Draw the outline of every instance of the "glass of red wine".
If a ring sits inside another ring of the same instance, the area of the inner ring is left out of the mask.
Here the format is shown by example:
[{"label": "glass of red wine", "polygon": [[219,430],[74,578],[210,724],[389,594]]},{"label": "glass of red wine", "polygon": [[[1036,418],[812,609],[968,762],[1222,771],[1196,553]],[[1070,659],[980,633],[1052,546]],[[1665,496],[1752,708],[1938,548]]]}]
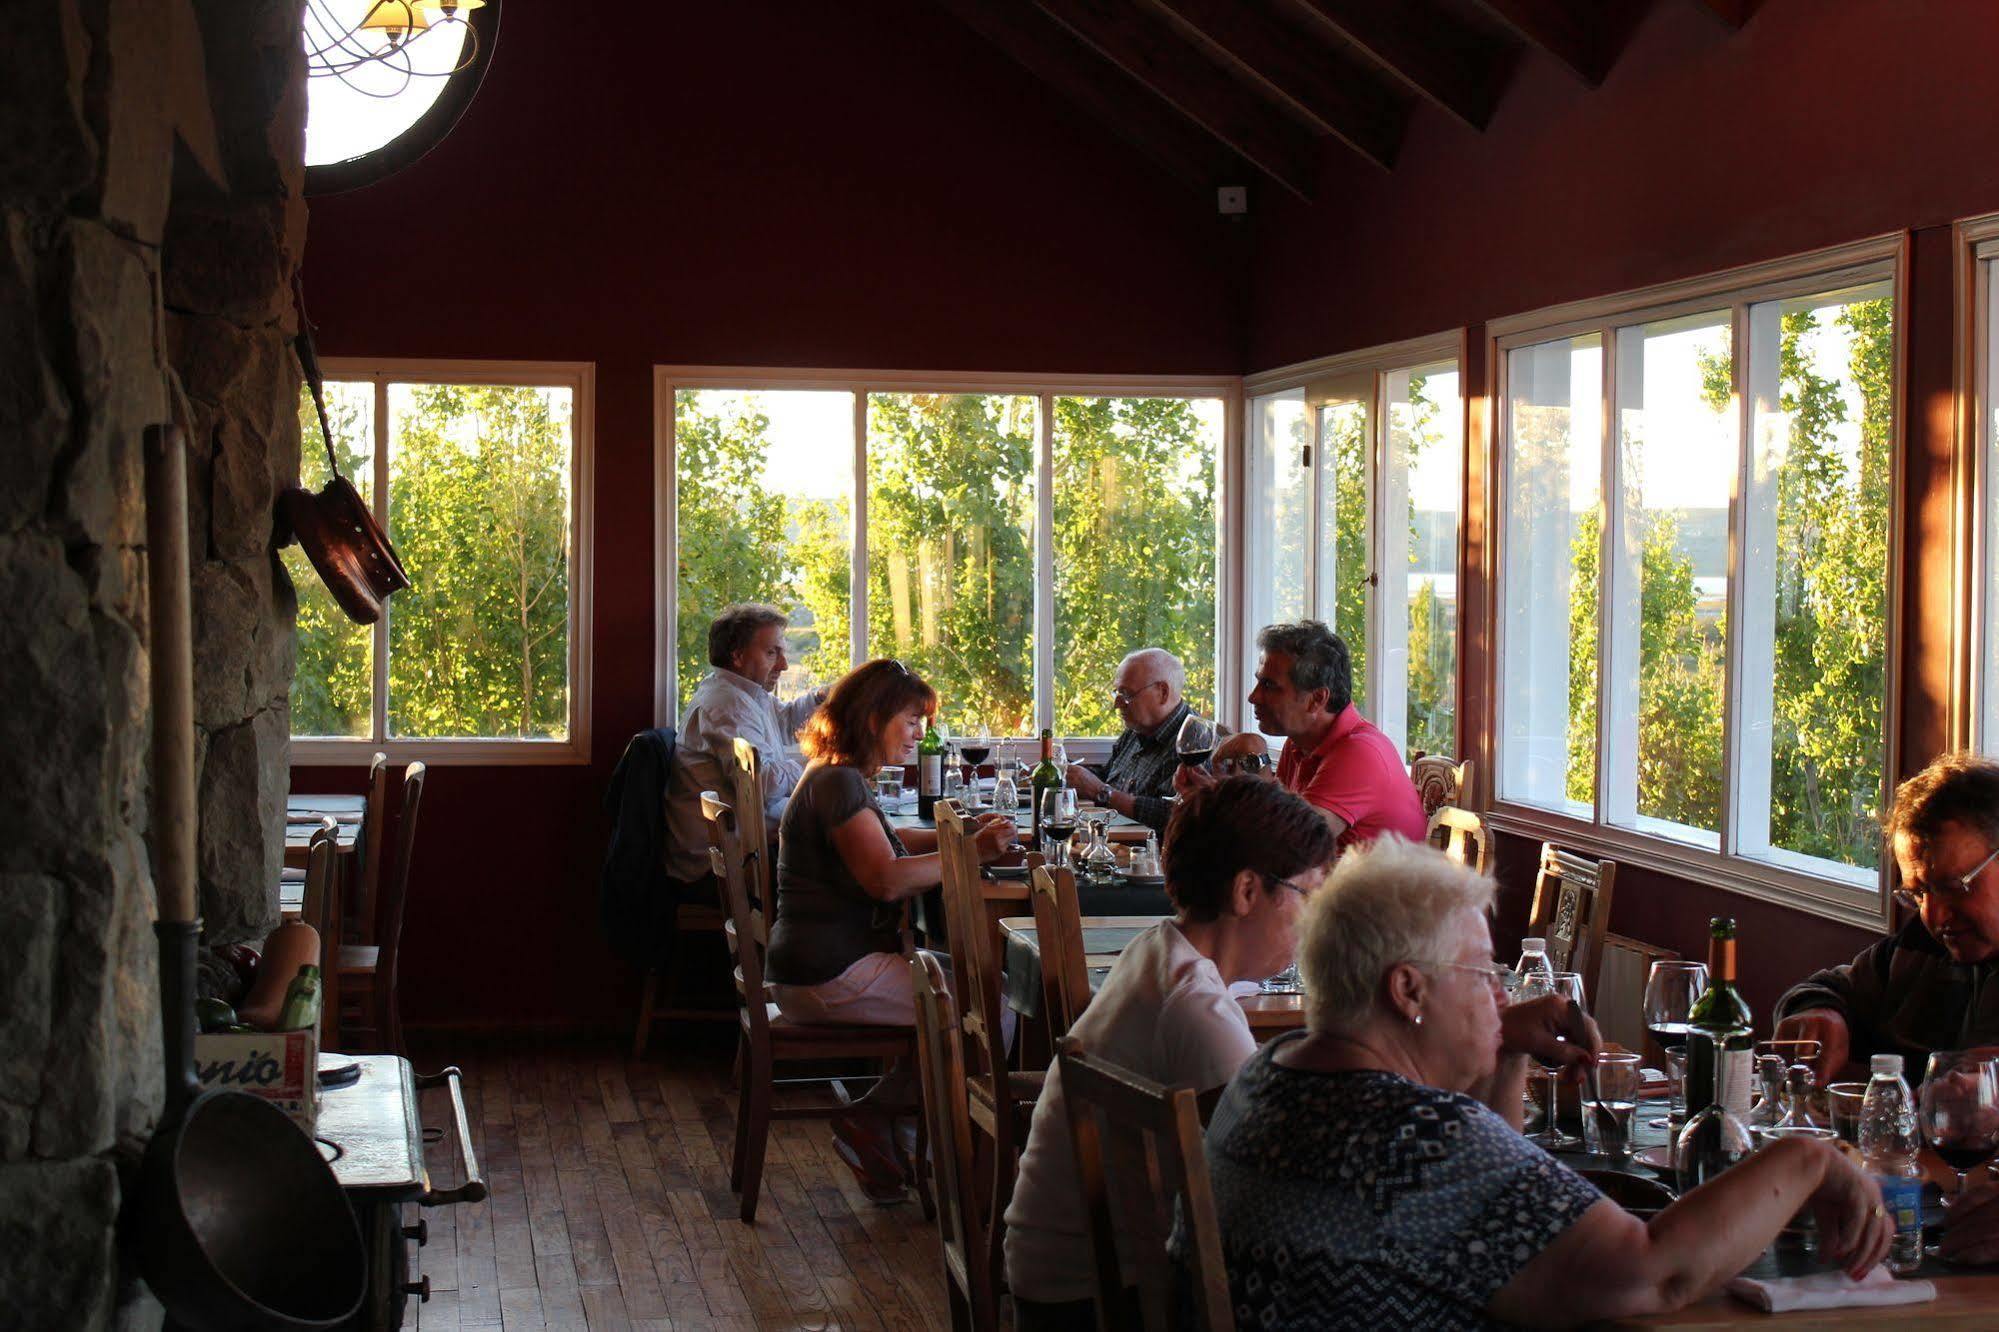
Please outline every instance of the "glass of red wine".
[{"label": "glass of red wine", "polygon": [[1074,789],[1065,785],[1044,790],[1041,795],[1041,830],[1046,843],[1045,851],[1050,867],[1060,868],[1068,866],[1070,841],[1077,829],[1078,821],[1077,795]]},{"label": "glass of red wine", "polygon": [[1216,729],[1214,723],[1190,711],[1177,734],[1175,746],[1179,762],[1184,766],[1196,767],[1206,764],[1216,745]]},{"label": "glass of red wine", "polygon": [[982,732],[960,741],[960,750],[966,765],[965,782],[969,800],[973,808],[979,807],[979,771],[993,752],[993,742],[988,734]]},{"label": "glass of red wine", "polygon": [[1956,1175],[1957,1185],[1952,1201],[1962,1197],[1966,1189],[1968,1172],[1999,1152],[1999,1061],[1974,1051],[1940,1051],[1931,1055],[1918,1095],[1918,1119],[1924,1138]]},{"label": "glass of red wine", "polygon": [[1709,982],[1705,963],[1676,959],[1666,959],[1652,963],[1643,999],[1644,1024],[1666,1056],[1672,1095],[1668,1117],[1650,1121],[1651,1127],[1669,1127],[1685,1114],[1682,1081],[1691,1009]]}]

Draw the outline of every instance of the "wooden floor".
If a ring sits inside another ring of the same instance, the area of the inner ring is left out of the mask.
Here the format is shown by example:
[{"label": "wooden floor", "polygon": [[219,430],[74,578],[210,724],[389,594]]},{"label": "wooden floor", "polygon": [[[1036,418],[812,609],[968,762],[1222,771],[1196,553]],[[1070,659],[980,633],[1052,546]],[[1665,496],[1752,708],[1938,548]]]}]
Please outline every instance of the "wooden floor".
[{"label": "wooden floor", "polygon": [[[411,1300],[405,1326],[423,1328],[731,1329],[942,1328],[948,1325],[937,1236],[914,1202],[886,1209],[868,1204],[835,1154],[824,1122],[774,1124],[757,1223],[742,1225],[728,1182],[735,1100],[728,1055],[707,1038],[704,1052],[671,1054],[675,1033],[662,1028],[651,1059],[635,1064],[613,1047],[543,1041],[425,1040],[415,1052],[419,1072],[453,1062],[465,1070],[468,1119],[491,1193],[484,1203],[428,1211],[429,1242],[417,1258],[434,1292],[427,1305]],[[449,1144],[431,1148],[434,1184],[457,1181]],[[424,1093],[425,1124],[450,1124],[445,1091]]]}]

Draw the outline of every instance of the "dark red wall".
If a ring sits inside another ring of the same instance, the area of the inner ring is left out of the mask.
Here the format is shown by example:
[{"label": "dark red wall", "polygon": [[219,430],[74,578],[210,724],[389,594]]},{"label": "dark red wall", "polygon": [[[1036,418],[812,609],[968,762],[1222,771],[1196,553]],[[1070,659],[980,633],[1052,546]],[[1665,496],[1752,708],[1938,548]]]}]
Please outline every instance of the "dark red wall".
[{"label": "dark red wall", "polygon": [[[630,734],[653,723],[652,365],[678,363],[1019,371],[1234,373],[1240,369],[1239,241],[1202,198],[1175,186],[926,0],[627,6],[605,13],[521,0],[510,4],[488,81],[455,132],[433,153],[387,182],[313,203],[305,276],[326,354],[585,361],[597,364],[593,762],[583,767],[433,768],[423,814],[403,969],[406,1017],[415,1024],[574,1022],[629,1018],[637,990],[600,941],[594,881],[608,826],[598,807],[610,770]],[[359,789],[360,772],[298,768],[298,789]]]},{"label": "dark red wall", "polygon": [[[1487,132],[1474,132],[1433,108],[1420,111],[1392,175],[1329,155],[1315,206],[1263,191],[1253,266],[1248,365],[1257,369],[1464,325],[1479,351],[1485,320],[1890,232],[1913,230],[1906,323],[1905,622],[1900,642],[1902,771],[1913,770],[1945,744],[1950,651],[1948,468],[1952,444],[1953,259],[1948,223],[1999,206],[1999,105],[1984,57],[1999,45],[1999,9],[1981,0],[1766,0],[1741,32],[1729,31],[1689,0],[1656,0],[1602,88],[1588,91],[1544,57],[1528,57]],[[1739,917],[1747,991],[1760,1016],[1800,972],[1850,957],[1866,935],[1795,911],[1628,866],[1620,870],[1612,930],[1703,956],[1709,914]],[[1500,838],[1501,952],[1508,955],[1525,919],[1538,847],[1522,838]],[[1484,716],[1484,700],[1470,692],[1467,717]],[[1485,367],[1475,355],[1468,380],[1475,392]],[[1467,641],[1475,679],[1482,634]]]}]

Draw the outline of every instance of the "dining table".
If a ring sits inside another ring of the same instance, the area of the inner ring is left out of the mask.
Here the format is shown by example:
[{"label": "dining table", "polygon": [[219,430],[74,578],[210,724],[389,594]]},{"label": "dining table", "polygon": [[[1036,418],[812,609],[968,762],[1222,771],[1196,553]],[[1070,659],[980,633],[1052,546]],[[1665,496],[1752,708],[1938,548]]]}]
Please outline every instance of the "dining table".
[{"label": "dining table", "polygon": [[292,793],[287,796],[284,857],[279,889],[281,917],[294,922],[302,915],[305,889],[304,872],[307,866],[311,839],[329,817],[334,821],[336,831],[334,844],[338,871],[345,877],[352,875],[352,858],[360,847],[360,835],[366,817],[366,795]]},{"label": "dining table", "polygon": [[[1005,917],[999,923],[1004,946],[1003,969],[1006,1003],[1025,1019],[1040,1016],[1042,979],[1035,920],[1031,917]],[[1086,969],[1093,994],[1101,985],[1120,954],[1141,932],[1159,923],[1160,916],[1085,916],[1081,920]],[[1267,993],[1244,982],[1232,988],[1259,1043],[1304,1026],[1303,995],[1296,993]]]}]

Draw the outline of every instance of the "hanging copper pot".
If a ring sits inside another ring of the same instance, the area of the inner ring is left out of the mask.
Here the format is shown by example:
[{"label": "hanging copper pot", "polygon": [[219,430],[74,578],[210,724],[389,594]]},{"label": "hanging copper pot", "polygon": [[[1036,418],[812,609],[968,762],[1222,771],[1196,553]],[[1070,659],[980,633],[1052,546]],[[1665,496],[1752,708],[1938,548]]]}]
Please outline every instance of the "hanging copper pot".
[{"label": "hanging copper pot", "polygon": [[294,294],[298,325],[295,348],[319,418],[331,477],[316,494],[295,486],[285,489],[280,498],[283,512],[301,546],[340,608],[357,623],[370,624],[379,619],[388,596],[412,585],[384,529],[351,483],[340,473],[324,399],[323,381],[303,303],[302,286],[295,276]]}]

